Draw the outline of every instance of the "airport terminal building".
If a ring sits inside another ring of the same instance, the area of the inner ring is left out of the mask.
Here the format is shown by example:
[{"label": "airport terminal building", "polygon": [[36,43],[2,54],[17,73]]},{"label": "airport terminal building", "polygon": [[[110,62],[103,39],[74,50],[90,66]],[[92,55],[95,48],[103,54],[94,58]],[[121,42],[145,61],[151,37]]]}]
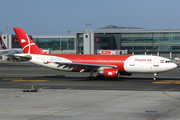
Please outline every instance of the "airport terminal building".
[{"label": "airport terminal building", "polygon": [[[143,54],[163,56],[169,58],[171,58],[180,57],[180,29],[176,28],[172,29],[149,29],[130,27],[119,27],[112,25],[102,28],[91,30],[86,30],[78,31],[77,30],[76,35],[54,36],[44,36],[46,35],[40,36],[30,36],[35,43],[42,49],[48,50],[46,49],[48,49],[52,51],[52,53],[60,53],[62,50],[65,54],[67,53],[80,54],[98,54],[98,50],[125,50],[127,49],[129,54]],[[18,46],[17,40],[14,35],[3,35],[2,37],[4,41],[8,48],[16,48],[21,46]]]},{"label": "airport terminal building", "polygon": [[[49,50],[53,52],[51,53],[61,53],[62,50],[64,54],[68,53],[76,53],[76,48],[75,50],[76,42],[76,35],[54,35],[50,36],[44,35],[29,35],[30,38],[35,42],[37,46],[43,50]],[[20,48],[19,42],[18,41],[16,35],[2,35],[2,38],[4,42],[8,49],[9,48]]]},{"label": "airport terminal building", "polygon": [[97,53],[97,49],[108,49],[115,50],[113,49],[122,50],[128,49],[130,55],[131,54],[149,54],[167,57],[168,58],[180,57],[180,29],[177,28],[173,29],[153,29],[151,30],[142,28],[126,27],[119,27],[111,25],[106,27],[98,29],[92,30],[88,30],[80,31],[76,32],[77,36],[77,40],[79,45],[79,52],[83,52],[85,54],[95,54]]}]

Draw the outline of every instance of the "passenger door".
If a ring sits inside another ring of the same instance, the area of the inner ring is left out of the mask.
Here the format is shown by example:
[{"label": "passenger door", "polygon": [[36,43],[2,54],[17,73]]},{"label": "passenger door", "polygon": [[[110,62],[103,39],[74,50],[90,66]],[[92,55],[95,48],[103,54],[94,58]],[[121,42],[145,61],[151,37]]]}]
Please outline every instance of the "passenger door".
[{"label": "passenger door", "polygon": [[158,67],[159,65],[159,58],[154,58],[154,66]]},{"label": "passenger door", "polygon": [[130,66],[135,66],[135,58],[131,58],[130,61]]}]

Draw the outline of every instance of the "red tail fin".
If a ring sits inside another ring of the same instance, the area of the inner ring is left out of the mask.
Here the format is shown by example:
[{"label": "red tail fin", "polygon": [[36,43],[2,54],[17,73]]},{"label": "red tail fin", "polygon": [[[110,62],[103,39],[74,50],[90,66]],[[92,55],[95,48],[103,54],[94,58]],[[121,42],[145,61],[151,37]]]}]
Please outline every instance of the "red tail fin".
[{"label": "red tail fin", "polygon": [[0,35],[0,43],[1,47],[0,48],[3,49],[7,49],[1,37],[1,33]]},{"label": "red tail fin", "polygon": [[13,28],[18,39],[20,45],[23,51],[23,53],[32,54],[47,54],[47,53],[41,50],[31,39],[32,38],[28,38],[30,37],[20,28]]}]

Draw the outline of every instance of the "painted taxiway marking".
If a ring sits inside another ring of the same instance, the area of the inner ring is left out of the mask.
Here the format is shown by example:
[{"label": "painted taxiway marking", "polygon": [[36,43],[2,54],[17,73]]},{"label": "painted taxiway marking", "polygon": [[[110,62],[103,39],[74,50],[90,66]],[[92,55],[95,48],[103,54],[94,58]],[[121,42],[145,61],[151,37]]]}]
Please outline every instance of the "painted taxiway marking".
[{"label": "painted taxiway marking", "polygon": [[[173,108],[171,108],[171,109],[164,112],[154,117],[149,119],[149,120],[153,120],[161,116],[174,110],[180,107],[180,105],[178,106],[177,106]],[[172,96],[166,93],[168,91],[176,89],[179,89],[180,87],[176,87],[178,88],[173,88],[165,90],[163,93],[168,96],[174,98],[178,100],[180,100],[179,98]]]},{"label": "painted taxiway marking", "polygon": [[21,78],[5,78],[1,80],[10,80],[12,82],[46,82],[50,80],[24,80]]},{"label": "painted taxiway marking", "polygon": [[[46,115],[46,117],[49,115],[54,115],[59,113],[66,112],[77,109],[91,105],[93,105],[101,103],[108,101],[114,100],[119,98],[131,95],[141,92],[148,90],[154,89],[157,88],[168,85],[166,84],[162,84],[164,85],[160,85],[150,88],[140,91],[133,92],[131,93],[118,96],[103,100],[96,101],[91,103],[86,104],[75,107],[74,107],[67,109],[57,112],[56,112]],[[31,120],[38,119],[36,118],[41,118],[44,116],[39,116],[35,118],[31,118]]]},{"label": "painted taxiway marking", "polygon": [[156,81],[152,83],[156,84],[180,84],[180,80],[162,80],[160,81]]}]

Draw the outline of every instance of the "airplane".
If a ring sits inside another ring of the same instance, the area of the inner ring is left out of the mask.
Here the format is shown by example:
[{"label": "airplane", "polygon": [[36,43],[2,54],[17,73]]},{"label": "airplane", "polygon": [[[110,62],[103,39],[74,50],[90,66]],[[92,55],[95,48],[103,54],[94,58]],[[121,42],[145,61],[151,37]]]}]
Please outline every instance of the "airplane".
[{"label": "airplane", "polygon": [[0,45],[0,50],[5,49],[7,49],[2,39],[1,34],[0,32],[0,41],[1,47]]},{"label": "airplane", "polygon": [[0,54],[7,56],[7,57],[13,61],[19,61],[20,59],[19,58],[14,56],[14,54],[18,54],[23,53],[22,49],[20,48],[11,48],[7,49],[6,46],[3,41],[0,35],[0,46],[1,44],[0,49]]},{"label": "airplane", "polygon": [[155,81],[158,74],[158,73],[165,72],[173,69],[177,67],[177,65],[170,60],[166,58],[158,56],[144,55],[102,55],[80,54],[50,54],[46,53],[39,48],[21,28],[13,28],[16,35],[19,41],[21,47],[24,53],[25,54],[16,54],[16,56],[21,57],[35,64],[54,69],[59,70],[61,70],[73,72],[90,72],[90,76],[89,76],[85,79],[90,80],[96,79],[93,75],[94,72],[105,77],[116,78],[120,78],[121,75],[130,75],[133,73],[141,73],[154,74],[153,80],[154,79]]}]

